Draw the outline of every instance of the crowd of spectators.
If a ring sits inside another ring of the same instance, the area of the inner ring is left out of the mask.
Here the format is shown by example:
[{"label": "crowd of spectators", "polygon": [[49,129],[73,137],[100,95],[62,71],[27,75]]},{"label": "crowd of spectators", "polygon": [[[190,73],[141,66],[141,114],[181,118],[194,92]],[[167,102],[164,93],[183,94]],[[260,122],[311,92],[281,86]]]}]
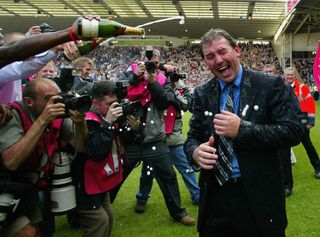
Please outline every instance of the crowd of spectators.
[{"label": "crowd of spectators", "polygon": [[[91,73],[91,77],[98,81],[100,80],[109,79],[114,80],[128,68],[131,63],[141,59],[143,57],[144,47],[142,46],[114,46],[110,47],[101,45],[87,55],[86,56],[92,59],[96,66]],[[187,75],[185,82],[191,90],[213,76],[209,71],[201,58],[200,51],[200,45],[194,45],[186,45],[173,48],[157,47],[160,50],[165,62],[172,61],[177,65],[179,72]],[[261,71],[264,65],[269,64],[275,65],[278,74],[282,76],[283,72],[280,63],[271,43],[267,44],[239,43],[241,50],[241,61],[243,66],[255,70]],[[313,84],[313,59],[294,59],[294,65],[298,71],[304,83],[311,87]],[[64,67],[70,64],[69,62],[62,57],[59,57],[56,62],[58,68]]]}]

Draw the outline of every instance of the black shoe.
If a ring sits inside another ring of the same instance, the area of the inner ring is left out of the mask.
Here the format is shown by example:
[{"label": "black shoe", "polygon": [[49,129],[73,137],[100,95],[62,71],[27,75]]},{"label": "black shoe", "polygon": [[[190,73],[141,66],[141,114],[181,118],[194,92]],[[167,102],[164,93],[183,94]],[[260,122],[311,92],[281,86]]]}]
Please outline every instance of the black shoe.
[{"label": "black shoe", "polygon": [[284,193],[285,193],[285,197],[289,197],[292,193],[292,188],[285,188]]},{"label": "black shoe", "polygon": [[137,202],[136,204],[135,211],[137,213],[141,213],[141,214],[145,211],[146,207],[146,203],[141,202]]},{"label": "black shoe", "polygon": [[316,170],[315,173],[315,177],[316,179],[320,179],[320,170]]}]

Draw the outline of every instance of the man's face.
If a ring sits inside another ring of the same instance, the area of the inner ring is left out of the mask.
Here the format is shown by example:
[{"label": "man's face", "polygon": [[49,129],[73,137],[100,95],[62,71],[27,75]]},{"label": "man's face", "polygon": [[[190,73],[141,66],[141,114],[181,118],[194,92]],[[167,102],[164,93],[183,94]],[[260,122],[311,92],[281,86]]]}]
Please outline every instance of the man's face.
[{"label": "man's face", "polygon": [[115,95],[111,96],[104,96],[102,100],[100,101],[99,101],[95,99],[93,100],[93,104],[100,113],[102,116],[106,116],[106,115],[111,104],[117,101],[118,101],[117,96]]},{"label": "man's face", "polygon": [[57,74],[57,73],[53,64],[49,63],[39,71],[38,72],[36,76],[36,78],[51,78],[56,76]]},{"label": "man's face", "polygon": [[42,83],[37,85],[36,89],[36,93],[35,98],[32,99],[32,104],[31,111],[35,117],[36,118],[41,115],[48,101],[51,97],[60,93],[60,90],[58,86],[52,81],[53,82]]},{"label": "man's face", "polygon": [[160,60],[160,56],[154,54],[152,58],[151,57],[151,61],[153,61],[158,67]]},{"label": "man's face", "polygon": [[272,67],[264,67],[263,70],[263,72],[269,75],[276,76],[276,73],[274,68]]},{"label": "man's face", "polygon": [[90,73],[92,69],[92,67],[89,63],[85,63],[82,69],[82,78],[88,78]]},{"label": "man's face", "polygon": [[203,46],[202,51],[203,49],[204,59],[206,64],[211,72],[221,80],[227,83],[234,81],[239,71],[240,65],[240,49],[237,45],[234,49],[227,40],[228,39],[222,38],[224,37],[214,40],[210,43]]},{"label": "man's face", "polygon": [[294,72],[290,70],[286,70],[284,74],[284,77],[286,81],[290,84],[294,82],[295,78],[295,76]]}]

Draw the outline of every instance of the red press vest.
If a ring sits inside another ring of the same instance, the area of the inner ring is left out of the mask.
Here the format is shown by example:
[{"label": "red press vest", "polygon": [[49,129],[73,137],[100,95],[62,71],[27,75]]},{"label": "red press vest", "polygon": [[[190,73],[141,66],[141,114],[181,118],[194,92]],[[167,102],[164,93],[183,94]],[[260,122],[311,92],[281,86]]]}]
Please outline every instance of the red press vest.
[{"label": "red press vest", "polygon": [[[90,159],[86,160],[84,167],[84,185],[86,193],[91,195],[106,192],[110,190],[119,184],[122,180],[123,166],[122,168],[121,156],[118,148],[119,145],[114,138],[112,146],[112,151],[108,153],[106,157],[103,161],[98,162]],[[85,118],[87,120],[92,120],[97,122],[100,124],[102,123],[102,119],[99,116],[92,112],[87,112]]]},{"label": "red press vest", "polygon": [[[34,151],[31,155],[23,164],[19,169],[18,172],[37,172],[39,175],[38,180],[35,184],[41,189],[45,189],[49,184],[49,176],[53,171],[54,165],[50,159],[55,151],[59,150],[58,141],[61,131],[61,126],[63,122],[63,119],[54,119],[47,127],[47,129],[39,140]],[[24,130],[25,135],[32,125],[32,121],[27,115],[20,104],[15,102],[9,104],[10,106],[18,111]]]}]

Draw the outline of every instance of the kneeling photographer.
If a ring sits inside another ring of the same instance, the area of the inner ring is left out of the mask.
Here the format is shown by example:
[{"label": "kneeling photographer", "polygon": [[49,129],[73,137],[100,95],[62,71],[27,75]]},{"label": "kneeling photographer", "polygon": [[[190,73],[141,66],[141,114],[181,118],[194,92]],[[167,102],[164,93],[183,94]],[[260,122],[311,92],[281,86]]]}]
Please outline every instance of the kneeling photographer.
[{"label": "kneeling photographer", "polygon": [[[110,236],[113,224],[113,210],[110,202],[109,191],[121,182],[123,173],[122,160],[125,160],[123,146],[120,136],[127,136],[128,133],[132,133],[139,128],[139,122],[130,114],[125,115],[123,107],[121,107],[118,101],[120,92],[121,92],[114,82],[110,81],[99,81],[94,84],[91,90],[92,104],[90,111],[86,113],[85,119],[88,127],[89,133],[87,141],[87,150],[86,154],[78,155],[72,164],[73,176],[76,188],[77,203],[77,207],[72,216],[72,221],[79,225],[84,232],[83,236],[106,237]],[[125,120],[124,124],[119,124],[119,120]]]},{"label": "kneeling photographer", "polygon": [[[10,105],[14,117],[0,127],[0,146],[1,160],[0,165],[1,181],[7,184],[7,190],[0,190],[0,195],[11,196],[13,200],[19,200],[17,207],[7,211],[6,216],[1,224],[0,236],[39,236],[38,224],[42,222],[42,217],[39,204],[37,191],[48,192],[54,167],[52,159],[60,150],[62,144],[70,143],[75,147],[77,151],[85,151],[86,147],[85,143],[87,134],[87,129],[83,114],[77,111],[73,110],[68,111],[70,118],[57,118],[64,117],[66,113],[66,109],[62,99],[59,95],[60,90],[56,83],[51,80],[45,79],[37,79],[27,83],[23,92],[23,101],[15,102]],[[46,208],[50,207],[48,199]],[[76,127],[74,132],[73,123]],[[5,187],[2,183],[1,188]]]},{"label": "kneeling photographer", "polygon": [[[119,80],[129,82],[130,86],[127,86],[127,94],[126,98],[133,102],[138,103],[142,110],[142,117],[136,117],[142,125],[140,132],[141,136],[140,139],[134,139],[129,136],[124,137],[124,144],[129,164],[124,167],[124,180],[141,160],[153,168],[155,176],[165,200],[166,205],[171,217],[176,221],[186,225],[195,225],[195,220],[187,215],[186,209],[181,207],[181,201],[177,178],[172,165],[169,148],[166,144],[165,139],[164,113],[170,102],[174,100],[174,93],[167,78],[159,72],[158,67],[161,55],[159,50],[154,49],[150,50],[147,46],[146,54],[148,61],[135,64],[131,64],[131,71],[126,72]],[[115,198],[117,193],[121,186],[121,184],[110,192],[112,202]],[[138,200],[136,205],[143,205],[144,203]]]}]

